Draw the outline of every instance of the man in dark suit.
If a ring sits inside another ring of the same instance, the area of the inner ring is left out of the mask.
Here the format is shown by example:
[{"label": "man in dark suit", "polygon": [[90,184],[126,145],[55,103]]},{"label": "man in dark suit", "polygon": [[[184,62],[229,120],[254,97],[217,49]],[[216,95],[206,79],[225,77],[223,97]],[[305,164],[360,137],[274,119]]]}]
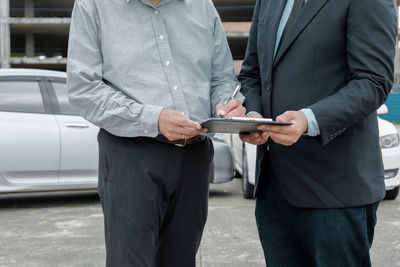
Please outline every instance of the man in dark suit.
[{"label": "man in dark suit", "polygon": [[257,224],[268,267],[283,266],[370,266],[369,250],[372,243],[378,205],[385,195],[383,167],[379,142],[376,110],[384,103],[391,89],[393,77],[393,63],[397,30],[397,17],[392,0],[257,0],[246,55],[240,75],[248,116],[274,118],[279,121],[291,121],[293,126],[260,126],[264,134],[241,135],[242,140],[257,145],[256,214]]}]

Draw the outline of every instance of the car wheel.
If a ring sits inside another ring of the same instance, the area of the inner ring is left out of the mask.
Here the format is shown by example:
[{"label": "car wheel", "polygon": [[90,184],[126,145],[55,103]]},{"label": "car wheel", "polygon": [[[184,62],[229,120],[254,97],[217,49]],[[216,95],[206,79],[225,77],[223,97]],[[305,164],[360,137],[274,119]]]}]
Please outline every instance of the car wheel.
[{"label": "car wheel", "polygon": [[254,199],[253,193],[254,191],[254,187],[250,182],[249,184],[248,175],[248,168],[247,155],[245,147],[245,145],[243,142],[242,158],[243,162],[242,169],[242,183],[243,197],[247,199]]},{"label": "car wheel", "polygon": [[391,190],[387,190],[386,193],[385,199],[389,200],[393,200],[396,199],[399,193],[399,187],[397,187]]}]

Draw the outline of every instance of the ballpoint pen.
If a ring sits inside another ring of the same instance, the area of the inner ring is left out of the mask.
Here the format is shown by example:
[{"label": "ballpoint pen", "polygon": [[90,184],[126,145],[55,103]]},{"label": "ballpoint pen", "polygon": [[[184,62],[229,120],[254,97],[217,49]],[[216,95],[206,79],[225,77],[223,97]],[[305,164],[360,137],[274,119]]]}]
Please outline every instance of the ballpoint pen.
[{"label": "ballpoint pen", "polygon": [[[226,103],[227,104],[228,104],[230,100],[235,99],[237,95],[241,88],[241,83],[239,82],[236,87],[232,94]],[[223,115],[220,115],[217,117],[222,118],[223,118]]]},{"label": "ballpoint pen", "polygon": [[241,83],[239,82],[236,87],[229,99],[226,103],[227,104],[230,100],[235,99],[237,95],[241,88]]}]

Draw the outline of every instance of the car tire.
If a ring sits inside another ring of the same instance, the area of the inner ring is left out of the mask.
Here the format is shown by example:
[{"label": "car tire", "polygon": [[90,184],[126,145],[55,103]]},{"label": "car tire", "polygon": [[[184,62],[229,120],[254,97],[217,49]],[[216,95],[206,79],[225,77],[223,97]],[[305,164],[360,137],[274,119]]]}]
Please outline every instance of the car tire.
[{"label": "car tire", "polygon": [[246,199],[254,199],[254,187],[250,182],[249,184],[248,175],[248,168],[247,155],[245,147],[245,145],[243,142],[242,157],[243,162],[242,169],[242,183],[243,197]]},{"label": "car tire", "polygon": [[396,199],[399,193],[399,187],[397,187],[391,190],[387,190],[386,193],[385,199],[388,200],[392,200]]}]

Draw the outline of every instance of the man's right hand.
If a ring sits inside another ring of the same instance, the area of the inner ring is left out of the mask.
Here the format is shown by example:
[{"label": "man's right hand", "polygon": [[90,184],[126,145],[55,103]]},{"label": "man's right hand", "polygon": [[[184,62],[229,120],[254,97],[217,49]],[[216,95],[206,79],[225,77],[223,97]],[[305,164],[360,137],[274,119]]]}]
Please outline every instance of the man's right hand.
[{"label": "man's right hand", "polygon": [[169,140],[171,141],[183,139],[189,139],[193,137],[202,133],[206,133],[207,129],[202,129],[201,125],[198,123],[188,119],[180,112],[165,109],[160,112],[158,123],[159,132],[163,135]]},{"label": "man's right hand", "polygon": [[[255,145],[261,145],[265,144],[268,140],[269,137],[267,133],[265,132],[261,133],[256,133],[244,134],[240,134],[239,136],[242,141],[245,142]],[[262,118],[263,117],[257,114],[250,114],[246,117],[258,118]]]}]

